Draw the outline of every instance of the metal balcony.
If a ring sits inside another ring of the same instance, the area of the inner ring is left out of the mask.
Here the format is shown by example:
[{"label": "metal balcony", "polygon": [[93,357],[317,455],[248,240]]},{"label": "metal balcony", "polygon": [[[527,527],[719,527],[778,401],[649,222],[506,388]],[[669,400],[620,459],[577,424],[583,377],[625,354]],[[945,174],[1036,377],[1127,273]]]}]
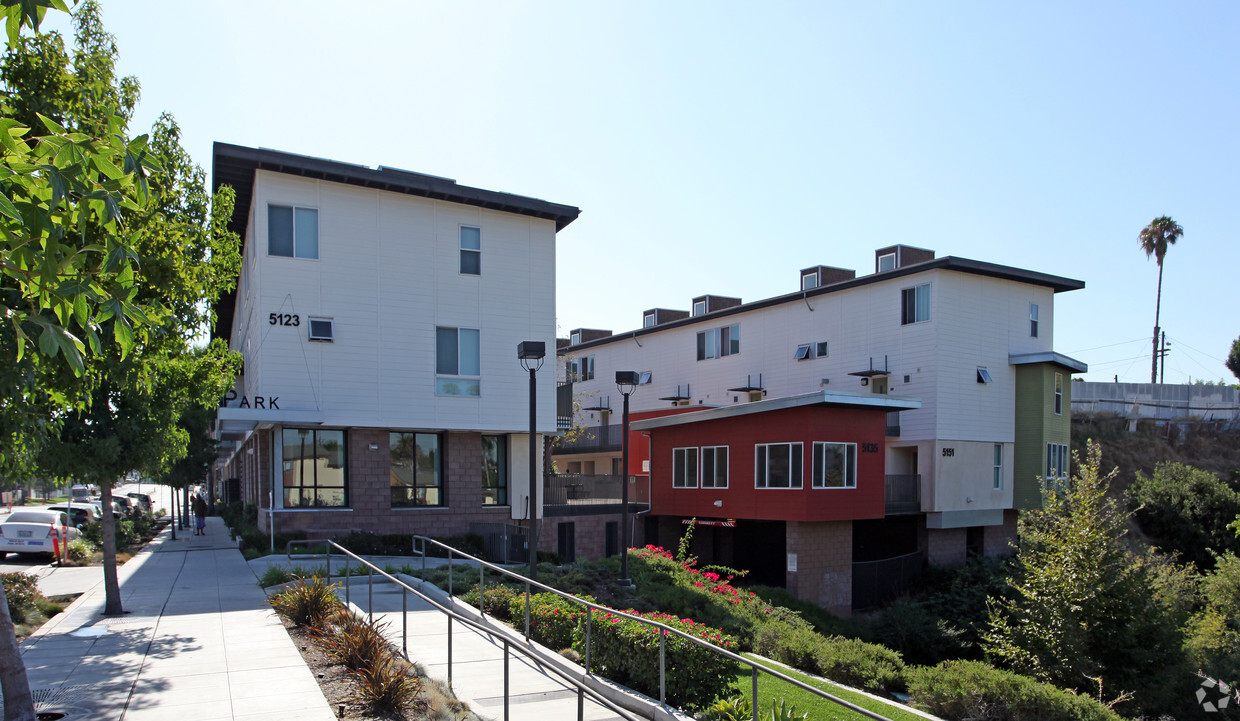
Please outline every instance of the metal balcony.
[{"label": "metal balcony", "polygon": [[[622,499],[622,476],[602,474],[556,474],[548,477],[544,485],[543,511],[546,516],[585,515],[622,512],[623,508]],[[629,476],[629,504],[630,512],[648,511],[650,507],[648,478]]]},{"label": "metal balcony", "polygon": [[605,426],[592,426],[578,429],[579,432],[571,432],[560,438],[559,444],[553,451],[558,454],[620,452],[623,433],[621,424],[614,424]]},{"label": "metal balcony", "polygon": [[885,511],[887,515],[898,515],[919,513],[921,509],[920,502],[920,475],[914,474],[885,475]]}]

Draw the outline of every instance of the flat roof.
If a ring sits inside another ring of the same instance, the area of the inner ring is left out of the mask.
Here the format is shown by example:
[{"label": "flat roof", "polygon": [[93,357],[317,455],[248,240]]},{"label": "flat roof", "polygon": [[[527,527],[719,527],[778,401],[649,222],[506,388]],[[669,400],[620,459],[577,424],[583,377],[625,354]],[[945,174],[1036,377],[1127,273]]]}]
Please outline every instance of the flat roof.
[{"label": "flat roof", "polygon": [[617,333],[603,338],[557,348],[557,352],[568,352],[641,336],[698,323],[712,323],[723,317],[787,303],[802,302],[810,298],[934,270],[946,270],[974,274],[1051,288],[1056,293],[1084,289],[1084,281],[1002,265],[951,256],[947,256],[923,262],[825,285],[726,308],[687,318],[663,323],[655,326]]},{"label": "flat roof", "polygon": [[631,422],[631,429],[638,431],[721,419],[814,405],[831,407],[872,408],[887,411],[913,410],[921,407],[921,400],[914,398],[873,393],[862,393],[824,390],[810,393],[721,407],[706,408],[702,410]]},{"label": "flat roof", "polygon": [[[255,173],[258,169],[445,201],[554,221],[558,232],[575,220],[581,212],[577,207],[554,203],[540,199],[460,185],[450,179],[387,167],[376,168],[268,149],[257,149],[216,141],[213,147],[212,192],[225,184],[236,191],[236,203],[227,227],[245,241],[246,226],[252,201]],[[222,295],[216,305],[217,320],[211,336],[227,338],[231,330],[235,305],[235,290]]]},{"label": "flat roof", "polygon": [[1050,351],[1009,355],[1009,361],[1010,365],[1019,365],[1039,363],[1052,363],[1062,366],[1075,372],[1084,373],[1088,371],[1088,367],[1085,363],[1059,353]]}]

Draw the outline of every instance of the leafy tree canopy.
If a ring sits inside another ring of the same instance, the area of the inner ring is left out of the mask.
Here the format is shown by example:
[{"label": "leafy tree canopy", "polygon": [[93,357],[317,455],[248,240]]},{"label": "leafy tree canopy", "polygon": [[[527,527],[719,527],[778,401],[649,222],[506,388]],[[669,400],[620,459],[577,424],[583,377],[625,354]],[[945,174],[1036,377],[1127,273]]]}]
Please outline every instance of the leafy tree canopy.
[{"label": "leafy tree canopy", "polygon": [[1240,492],[1211,472],[1180,463],[1164,462],[1157,465],[1151,477],[1138,472],[1129,492],[1136,519],[1144,532],[1151,536],[1164,551],[1178,554],[1183,561],[1194,563],[1199,568],[1206,570],[1213,567],[1216,553],[1240,552],[1240,541],[1227,527],[1240,513]]}]

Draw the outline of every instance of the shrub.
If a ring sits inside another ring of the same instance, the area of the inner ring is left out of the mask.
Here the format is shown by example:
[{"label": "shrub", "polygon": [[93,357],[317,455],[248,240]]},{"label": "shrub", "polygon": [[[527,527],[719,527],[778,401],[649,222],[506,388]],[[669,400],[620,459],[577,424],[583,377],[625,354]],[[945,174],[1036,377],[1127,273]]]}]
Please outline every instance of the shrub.
[{"label": "shrub", "polygon": [[[138,542],[140,538],[135,531],[134,523],[128,517],[114,520],[116,548],[118,550]],[[80,529],[83,538],[90,542],[95,548],[103,549],[102,530],[102,521],[91,521],[82,525]]]},{"label": "shrub", "polygon": [[[537,642],[553,650],[572,648],[576,631],[584,621],[586,614],[586,608],[552,593],[541,593],[530,596],[530,636]],[[514,593],[510,599],[508,613],[515,627],[523,627],[525,610],[525,593]],[[587,596],[586,600],[594,601]]]},{"label": "shrub", "polygon": [[752,721],[752,705],[750,699],[742,694],[717,700],[700,715],[701,721]]},{"label": "shrub", "polygon": [[288,582],[294,578],[284,567],[270,566],[259,579],[259,585],[264,588],[280,585]]},{"label": "shrub", "polygon": [[[499,584],[488,584],[485,589],[485,596],[483,600],[483,609],[485,613],[501,620],[507,621],[512,619],[511,608],[513,601],[518,598],[524,600],[524,592],[511,586]],[[462,602],[476,608],[479,603],[479,590],[477,585],[461,597]]]},{"label": "shrub", "polygon": [[970,719],[978,721],[1121,721],[1121,717],[1095,700],[1074,694],[1014,673],[996,669],[982,662],[970,661],[946,661],[936,666],[913,668],[907,672],[909,694],[914,705],[948,719]]},{"label": "shrub", "polygon": [[782,623],[771,623],[759,630],[755,650],[760,654],[807,672],[823,676],[837,682],[875,692],[884,693],[901,690],[904,686],[904,663],[900,654],[885,647],[858,640],[839,637],[823,637],[808,627]]},{"label": "shrub", "polygon": [[332,658],[352,670],[359,670],[377,665],[392,653],[384,634],[387,624],[374,624],[342,607],[338,611],[327,628],[313,632],[313,639]]},{"label": "shrub", "polygon": [[1240,515],[1240,492],[1211,472],[1180,463],[1164,462],[1158,464],[1151,477],[1137,471],[1135,481],[1129,491],[1137,522],[1146,533],[1155,538],[1160,548],[1179,554],[1182,560],[1196,564],[1203,571],[1214,566],[1213,551],[1221,554],[1227,551],[1240,552],[1240,539],[1226,527]]},{"label": "shrub", "polygon": [[964,631],[950,624],[932,610],[929,603],[907,599],[899,599],[884,610],[873,622],[873,641],[899,652],[910,663],[921,665],[930,665],[952,658],[960,658],[966,651],[966,644],[962,639]]},{"label": "shrub", "polygon": [[[644,623],[603,612],[593,623],[591,634],[591,666],[609,678],[655,698],[659,697],[659,650],[661,630]],[[665,642],[667,704],[690,711],[705,708],[717,698],[728,693],[739,667],[737,663],[675,634],[667,634]],[[651,612],[642,616],[731,650],[736,650],[736,640],[719,630],[694,621]],[[580,652],[584,652],[585,630],[583,623],[578,630],[573,647]]]},{"label": "shrub", "polygon": [[67,558],[71,561],[75,561],[79,562],[89,559],[98,549],[89,541],[84,538],[79,538],[73,540],[68,543],[66,552]]},{"label": "shrub", "polygon": [[33,574],[16,572],[0,574],[11,618],[16,623],[23,622],[30,611],[34,610],[36,603],[42,596],[38,588],[38,578]]},{"label": "shrub", "polygon": [[321,577],[300,580],[281,592],[268,597],[268,602],[278,615],[299,626],[305,626],[315,629],[325,629],[334,615],[343,605],[335,593],[338,584],[330,584]]},{"label": "shrub", "polygon": [[407,708],[422,696],[422,685],[420,680],[409,675],[407,662],[390,654],[378,660],[372,665],[351,671],[356,689],[356,698],[381,711],[395,714]]}]

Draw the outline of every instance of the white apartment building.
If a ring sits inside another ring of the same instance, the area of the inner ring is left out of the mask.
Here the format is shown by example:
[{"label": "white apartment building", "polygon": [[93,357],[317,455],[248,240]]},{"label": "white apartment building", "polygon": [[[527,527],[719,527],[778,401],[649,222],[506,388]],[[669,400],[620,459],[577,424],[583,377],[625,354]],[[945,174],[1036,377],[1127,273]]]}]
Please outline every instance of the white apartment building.
[{"label": "white apartment building", "polygon": [[[889,414],[882,455],[887,481],[888,517],[857,522],[850,531],[854,562],[876,560],[918,550],[933,563],[961,563],[969,553],[1003,554],[1015,532],[1016,511],[1040,504],[1039,477],[1067,474],[1071,374],[1087,370],[1084,364],[1054,351],[1055,294],[1084,288],[1084,282],[1044,273],[956,257],[935,258],[933,251],[898,245],[876,251],[874,272],[859,277],[851,270],[818,266],[801,271],[791,293],[755,302],[711,294],[693,298],[688,310],[653,309],[643,312],[639,329],[622,333],[582,328],[560,340],[562,389],[578,399],[574,423],[589,428],[588,439],[620,436],[597,427],[619,424],[620,397],[613,379],[616,371],[637,371],[642,381],[629,400],[635,418],[678,407],[716,408],[824,391],[889,394],[919,401],[920,407]],[[584,472],[619,472],[614,446],[569,443],[555,452],[558,468]],[[654,500],[638,534],[639,542],[673,543],[685,519],[661,513],[659,489],[672,482],[655,474],[649,478]],[[635,442],[628,473],[639,475],[649,472],[648,445]],[[669,425],[665,420],[638,420],[638,432]],[[732,478],[730,487],[753,483],[753,479]],[[812,463],[808,455],[802,467],[808,476]]]},{"label": "white apartment building", "polygon": [[[327,537],[355,530],[444,536],[467,532],[478,524],[508,524],[538,512],[539,503],[528,498],[529,381],[516,356],[518,343],[533,340],[555,345],[555,234],[578,216],[578,208],[456,184],[453,180],[384,167],[377,169],[275,151],[215,143],[214,186],[229,185],[237,191],[237,205],[229,226],[243,238],[243,263],[236,291],[219,300],[214,333],[244,355],[244,370],[218,411],[217,430],[221,451],[214,474],[227,496],[259,505],[260,526]],[[551,363],[538,387],[537,438],[556,431]]]}]

